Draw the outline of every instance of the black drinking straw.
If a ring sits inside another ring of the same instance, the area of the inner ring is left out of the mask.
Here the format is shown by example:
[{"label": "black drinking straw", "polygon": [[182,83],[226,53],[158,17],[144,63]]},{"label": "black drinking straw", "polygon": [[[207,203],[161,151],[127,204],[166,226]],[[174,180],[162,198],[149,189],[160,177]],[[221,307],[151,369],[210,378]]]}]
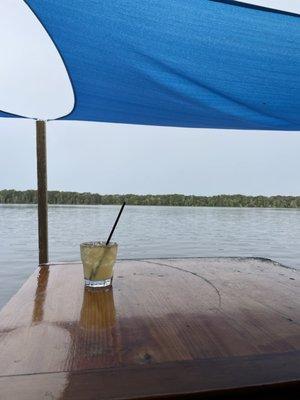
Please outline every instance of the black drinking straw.
[{"label": "black drinking straw", "polygon": [[118,223],[120,217],[122,213],[125,206],[126,202],[124,201],[119,212],[114,224],[111,231],[109,236],[106,242],[106,246],[108,245],[110,241],[116,227]]}]

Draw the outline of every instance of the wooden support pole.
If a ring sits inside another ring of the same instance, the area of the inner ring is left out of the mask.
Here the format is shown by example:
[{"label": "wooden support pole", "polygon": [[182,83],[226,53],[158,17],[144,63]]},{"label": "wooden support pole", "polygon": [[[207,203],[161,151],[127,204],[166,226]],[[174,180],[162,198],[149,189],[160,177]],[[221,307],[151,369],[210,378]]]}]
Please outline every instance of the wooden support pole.
[{"label": "wooden support pole", "polygon": [[43,264],[48,263],[48,206],[47,183],[47,167],[46,134],[46,122],[41,120],[36,120],[36,139],[37,161],[37,179],[38,193],[37,197],[38,201],[38,226],[39,248],[39,264]]}]

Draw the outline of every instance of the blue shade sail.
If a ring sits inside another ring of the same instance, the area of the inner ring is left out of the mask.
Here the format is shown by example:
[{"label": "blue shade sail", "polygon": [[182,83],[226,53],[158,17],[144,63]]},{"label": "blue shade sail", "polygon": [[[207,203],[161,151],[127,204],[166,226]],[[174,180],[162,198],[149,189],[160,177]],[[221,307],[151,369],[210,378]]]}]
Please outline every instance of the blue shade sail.
[{"label": "blue shade sail", "polygon": [[234,2],[205,0],[37,0],[28,0],[27,3],[35,13],[49,33],[61,54],[71,78],[76,98],[75,109],[65,119],[158,125],[214,128],[300,130],[300,16],[251,7],[243,7]]}]

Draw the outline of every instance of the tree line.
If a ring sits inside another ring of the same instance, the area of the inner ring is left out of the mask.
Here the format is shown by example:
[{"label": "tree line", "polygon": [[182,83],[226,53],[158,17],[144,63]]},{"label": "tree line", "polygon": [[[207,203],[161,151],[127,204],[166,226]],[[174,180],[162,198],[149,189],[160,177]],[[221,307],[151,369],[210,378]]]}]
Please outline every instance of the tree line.
[{"label": "tree line", "polygon": [[[146,195],[126,194],[122,195],[117,194],[111,195],[105,195],[90,193],[84,193],[57,191],[48,191],[48,200],[49,204],[98,205],[106,205],[121,204],[124,200],[129,205],[169,206],[186,206],[227,207],[260,207],[267,208],[271,207],[280,208],[300,208],[300,196],[280,196],[280,195],[268,197],[264,196],[247,196],[238,194],[233,195],[200,196],[177,194],[153,195],[150,194]],[[36,190],[17,191],[15,190],[0,190],[0,203],[5,204],[37,204],[37,194]]]}]

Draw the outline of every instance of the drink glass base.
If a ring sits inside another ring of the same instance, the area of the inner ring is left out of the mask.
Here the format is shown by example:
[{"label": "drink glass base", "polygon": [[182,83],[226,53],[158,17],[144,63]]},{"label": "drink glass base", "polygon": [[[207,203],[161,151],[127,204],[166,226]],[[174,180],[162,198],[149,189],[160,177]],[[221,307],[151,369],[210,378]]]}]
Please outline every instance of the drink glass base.
[{"label": "drink glass base", "polygon": [[85,283],[85,286],[95,288],[104,288],[112,285],[112,278],[110,278],[108,279],[96,281],[92,280],[84,279]]}]

